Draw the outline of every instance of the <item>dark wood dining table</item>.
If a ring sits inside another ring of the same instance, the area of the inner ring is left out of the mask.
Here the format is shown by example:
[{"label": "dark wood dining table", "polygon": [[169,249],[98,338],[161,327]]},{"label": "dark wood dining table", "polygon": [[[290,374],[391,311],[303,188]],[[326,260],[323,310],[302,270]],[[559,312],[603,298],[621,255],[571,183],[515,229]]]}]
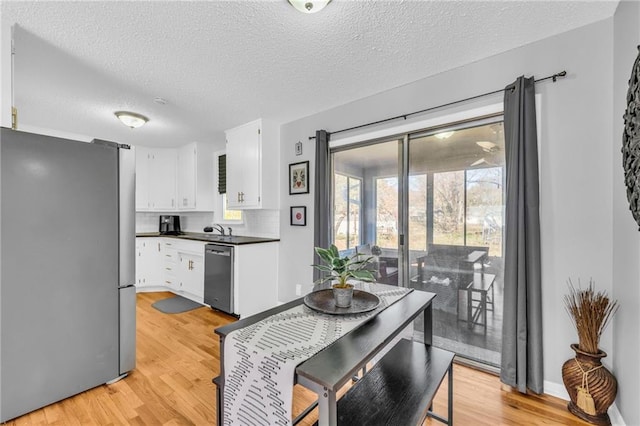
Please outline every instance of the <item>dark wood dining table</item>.
[{"label": "dark wood dining table", "polygon": [[[424,344],[432,345],[432,332],[433,328],[432,301],[436,294],[414,290],[374,316],[363,324],[346,334],[296,367],[294,383],[281,383],[280,386],[293,386],[297,383],[318,394],[318,424],[321,426],[337,424],[336,393],[361,370],[414,320],[424,313],[423,322]],[[230,333],[303,303],[303,297],[290,302],[214,330],[220,339],[220,375],[213,380],[217,387],[217,404],[218,424],[223,425],[224,413],[223,397],[224,387],[224,338]]]}]

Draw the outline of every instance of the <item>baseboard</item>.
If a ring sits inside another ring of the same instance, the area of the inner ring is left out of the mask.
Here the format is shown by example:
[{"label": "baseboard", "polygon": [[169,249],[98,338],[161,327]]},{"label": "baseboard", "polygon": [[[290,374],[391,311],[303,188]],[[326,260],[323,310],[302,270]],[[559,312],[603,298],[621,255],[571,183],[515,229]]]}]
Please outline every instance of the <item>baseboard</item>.
[{"label": "baseboard", "polygon": [[[544,381],[544,393],[548,395],[562,399],[569,402],[569,396],[563,384],[559,384],[554,382],[548,381]],[[615,403],[609,408],[608,413],[611,420],[612,426],[626,426],[624,420]]]},{"label": "baseboard", "polygon": [[554,382],[548,381],[544,381],[544,393],[548,395],[562,399],[566,401],[571,400],[563,384],[559,384]]},{"label": "baseboard", "polygon": [[608,413],[609,415],[611,420],[612,426],[626,426],[626,424],[621,414],[618,409],[616,404],[615,403],[609,408]]},{"label": "baseboard", "polygon": [[153,292],[173,292],[169,287],[163,286],[146,286],[142,287],[136,287],[136,292],[138,293]]}]

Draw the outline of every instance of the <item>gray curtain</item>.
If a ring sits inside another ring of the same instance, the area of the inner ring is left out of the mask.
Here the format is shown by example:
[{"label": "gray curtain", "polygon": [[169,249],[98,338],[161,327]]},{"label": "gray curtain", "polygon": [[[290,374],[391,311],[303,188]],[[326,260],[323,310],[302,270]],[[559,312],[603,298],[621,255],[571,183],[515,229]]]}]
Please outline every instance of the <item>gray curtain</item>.
[{"label": "gray curtain", "polygon": [[[323,130],[316,131],[315,172],[315,182],[314,199],[315,203],[314,216],[314,247],[328,247],[330,242],[329,228],[330,208],[330,187],[329,152],[329,134]],[[321,277],[321,272],[314,268],[313,277],[314,281]],[[320,260],[314,252],[314,264],[321,264]]]},{"label": "gray curtain", "polygon": [[520,77],[515,82],[505,88],[504,109],[506,172],[505,262],[504,273],[504,302],[501,381],[524,393],[528,389],[536,393],[543,393],[541,278],[539,206],[539,185],[535,103],[535,79]]}]

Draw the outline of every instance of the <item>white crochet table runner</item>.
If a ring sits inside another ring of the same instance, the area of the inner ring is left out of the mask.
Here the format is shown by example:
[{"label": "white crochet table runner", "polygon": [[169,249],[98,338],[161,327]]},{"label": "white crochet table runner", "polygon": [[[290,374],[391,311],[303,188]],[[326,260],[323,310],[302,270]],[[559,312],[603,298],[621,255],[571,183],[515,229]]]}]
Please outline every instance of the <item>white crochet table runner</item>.
[{"label": "white crochet table runner", "polygon": [[358,327],[387,307],[409,293],[412,289],[373,283],[359,283],[356,288],[376,294],[381,300],[381,306],[368,313],[349,315],[329,315],[314,311],[303,304],[267,318],[254,324],[230,333],[225,339],[224,356],[224,366],[225,376],[223,402],[224,406],[224,425],[230,426],[243,425],[257,426],[288,425],[292,424],[292,398],[295,370],[298,365],[326,347],[342,336]]}]

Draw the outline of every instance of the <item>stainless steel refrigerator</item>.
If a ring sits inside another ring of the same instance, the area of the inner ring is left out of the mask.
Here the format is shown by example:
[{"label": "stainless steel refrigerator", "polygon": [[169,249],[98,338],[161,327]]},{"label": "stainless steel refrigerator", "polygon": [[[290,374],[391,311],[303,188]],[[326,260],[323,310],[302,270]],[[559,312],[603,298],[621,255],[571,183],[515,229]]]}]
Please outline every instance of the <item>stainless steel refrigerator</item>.
[{"label": "stainless steel refrigerator", "polygon": [[0,423],[89,389],[120,378],[135,367],[135,213],[134,209],[135,173],[135,155],[127,146],[97,140],[87,143],[15,131],[1,128],[0,136]]}]

